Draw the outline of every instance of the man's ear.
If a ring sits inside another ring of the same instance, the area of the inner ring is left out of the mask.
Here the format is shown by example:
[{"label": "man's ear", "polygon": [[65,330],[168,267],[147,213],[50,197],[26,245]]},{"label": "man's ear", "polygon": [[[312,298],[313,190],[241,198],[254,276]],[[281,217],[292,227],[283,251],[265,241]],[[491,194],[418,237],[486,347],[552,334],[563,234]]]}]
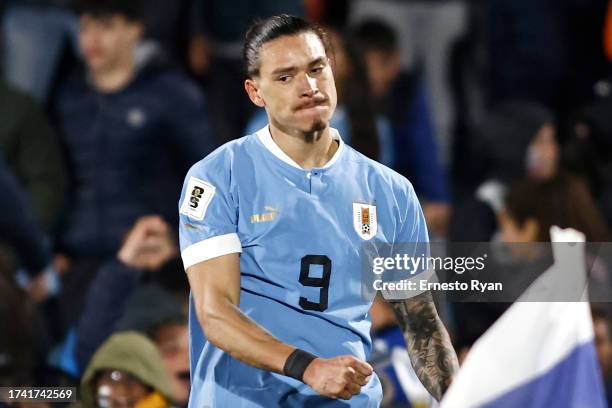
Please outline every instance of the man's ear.
[{"label": "man's ear", "polygon": [[245,79],[244,86],[246,91],[250,99],[253,103],[259,107],[265,107],[265,103],[263,99],[260,95],[259,90],[255,82],[251,79]]}]

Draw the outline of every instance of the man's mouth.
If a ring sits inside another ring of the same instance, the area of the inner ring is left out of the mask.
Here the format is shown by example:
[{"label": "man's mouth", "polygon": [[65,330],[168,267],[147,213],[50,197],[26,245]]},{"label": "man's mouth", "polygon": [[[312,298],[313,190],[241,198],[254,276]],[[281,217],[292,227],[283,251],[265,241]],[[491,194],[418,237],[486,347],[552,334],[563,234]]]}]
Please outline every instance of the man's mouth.
[{"label": "man's mouth", "polygon": [[301,110],[310,109],[319,106],[324,105],[327,101],[327,99],[316,99],[308,102],[304,103],[301,104],[296,107],[296,110]]}]

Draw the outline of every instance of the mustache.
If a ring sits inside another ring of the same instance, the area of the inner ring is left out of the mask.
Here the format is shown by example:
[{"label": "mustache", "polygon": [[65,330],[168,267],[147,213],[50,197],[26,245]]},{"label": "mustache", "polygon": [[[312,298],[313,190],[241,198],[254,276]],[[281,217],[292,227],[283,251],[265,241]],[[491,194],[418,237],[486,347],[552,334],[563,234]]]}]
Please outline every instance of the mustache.
[{"label": "mustache", "polygon": [[320,105],[325,103],[329,100],[326,96],[320,95],[319,96],[315,96],[298,104],[294,106],[294,110],[298,110],[302,109],[309,108]]}]

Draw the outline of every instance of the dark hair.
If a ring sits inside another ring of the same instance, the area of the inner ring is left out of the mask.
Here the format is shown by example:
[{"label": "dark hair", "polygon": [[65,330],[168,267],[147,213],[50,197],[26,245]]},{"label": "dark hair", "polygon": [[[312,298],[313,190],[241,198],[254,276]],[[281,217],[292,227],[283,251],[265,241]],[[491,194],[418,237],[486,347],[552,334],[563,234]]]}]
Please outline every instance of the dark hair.
[{"label": "dark hair", "polygon": [[374,51],[393,52],[398,50],[397,36],[393,28],[385,22],[373,19],[371,20],[366,20],[360,23],[351,30],[351,37],[354,39],[355,43],[363,52]]},{"label": "dark hair", "polygon": [[609,232],[597,207],[590,193],[582,180],[563,171],[551,179],[544,182],[539,182],[527,180],[513,186],[507,195],[505,201],[506,209],[511,217],[521,226],[531,217],[539,223],[538,242],[550,242],[550,237],[549,231],[551,226],[556,225],[562,228],[574,228],[584,233],[588,242],[605,242],[609,240]]},{"label": "dark hair", "polygon": [[158,322],[148,329],[145,334],[150,339],[154,342],[158,341],[159,330],[164,327],[169,326],[188,326],[188,317],[181,313],[167,316],[163,318]]},{"label": "dark hair", "polygon": [[309,23],[303,19],[298,17],[285,14],[281,14],[262,20],[257,20],[246,32],[243,49],[243,57],[246,75],[252,77],[259,75],[260,63],[259,59],[261,47],[266,43],[283,36],[291,36],[306,32],[312,32],[318,36],[322,43],[327,54],[331,50],[327,36],[324,30],[317,26]]},{"label": "dark hair", "polygon": [[143,20],[143,6],[141,0],[77,0],[75,7],[76,11],[79,15],[88,14],[97,17],[105,17],[117,14],[122,16],[129,20],[134,22]]}]

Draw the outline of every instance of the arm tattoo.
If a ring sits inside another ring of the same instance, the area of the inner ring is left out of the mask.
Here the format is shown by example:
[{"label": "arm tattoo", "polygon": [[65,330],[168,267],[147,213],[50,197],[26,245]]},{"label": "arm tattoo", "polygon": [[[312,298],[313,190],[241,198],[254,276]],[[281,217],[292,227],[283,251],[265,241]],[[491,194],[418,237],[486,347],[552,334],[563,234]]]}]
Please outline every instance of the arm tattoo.
[{"label": "arm tattoo", "polygon": [[426,389],[439,401],[450,384],[453,376],[458,371],[458,360],[448,334],[437,313],[431,294],[427,292],[410,299],[400,302],[390,302],[394,310],[403,333],[412,365],[418,377]]}]

